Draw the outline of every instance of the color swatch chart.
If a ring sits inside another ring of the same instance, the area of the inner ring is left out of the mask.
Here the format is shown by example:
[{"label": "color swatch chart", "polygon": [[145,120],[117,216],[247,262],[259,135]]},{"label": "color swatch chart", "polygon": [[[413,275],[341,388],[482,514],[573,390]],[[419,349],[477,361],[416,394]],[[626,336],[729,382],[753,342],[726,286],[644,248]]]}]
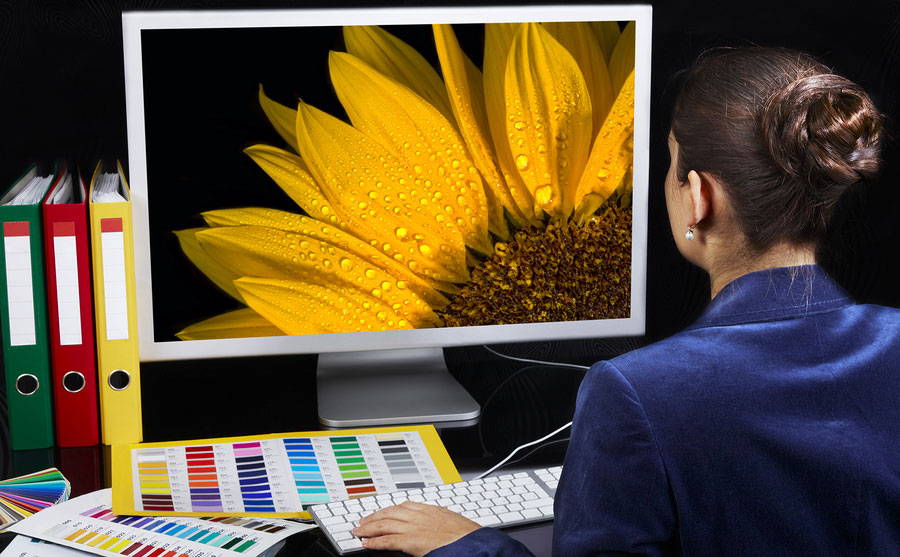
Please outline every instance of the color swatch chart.
[{"label": "color swatch chart", "polygon": [[131,448],[131,463],[134,510],[129,512],[228,514],[233,515],[276,513],[300,513],[313,504],[445,483],[418,431],[388,431],[367,434],[276,437],[204,444],[138,448]]},{"label": "color swatch chart", "polygon": [[16,524],[11,530],[33,537],[100,555],[135,557],[217,557],[238,556],[257,557],[264,554],[288,536],[309,529],[311,525],[275,519],[224,517],[211,518],[177,517],[119,516],[111,513],[111,490],[107,489],[85,495],[46,510]]}]

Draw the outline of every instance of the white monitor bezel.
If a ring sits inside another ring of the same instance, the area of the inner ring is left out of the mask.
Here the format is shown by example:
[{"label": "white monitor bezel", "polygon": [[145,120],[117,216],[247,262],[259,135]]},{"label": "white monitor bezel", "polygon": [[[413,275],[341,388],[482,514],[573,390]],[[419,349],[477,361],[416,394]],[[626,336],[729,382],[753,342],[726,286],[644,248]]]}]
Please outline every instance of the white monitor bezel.
[{"label": "white monitor bezel", "polygon": [[[647,230],[649,171],[651,28],[652,7],[648,5],[548,6],[439,8],[421,7],[359,9],[315,9],[124,12],[123,21],[128,158],[133,211],[139,352],[142,361],[153,361],[231,357],[459,346],[501,343],[641,335],[645,333],[646,319]],[[434,23],[471,23],[594,20],[636,21],[635,70],[635,111],[634,132],[632,253],[631,316],[623,319],[498,325],[388,331],[184,341],[156,341],[153,327],[147,167],[144,112],[141,31],[147,29],[202,29],[219,28],[429,24]]]}]

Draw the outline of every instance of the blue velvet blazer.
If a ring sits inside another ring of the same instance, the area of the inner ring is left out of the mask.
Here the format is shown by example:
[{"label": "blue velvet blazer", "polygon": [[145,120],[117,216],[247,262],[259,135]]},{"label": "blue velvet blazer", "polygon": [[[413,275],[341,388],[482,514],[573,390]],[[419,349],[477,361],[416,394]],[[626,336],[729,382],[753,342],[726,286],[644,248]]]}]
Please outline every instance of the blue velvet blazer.
[{"label": "blue velvet blazer", "polygon": [[[741,277],[723,288],[696,323],[674,337],[593,366],[580,387],[571,440],[555,502],[554,554],[561,557],[608,554],[685,555],[900,555],[900,309],[855,304],[818,266],[806,266],[757,272]],[[523,555],[528,550],[498,530],[483,528],[435,552],[431,555]]]}]

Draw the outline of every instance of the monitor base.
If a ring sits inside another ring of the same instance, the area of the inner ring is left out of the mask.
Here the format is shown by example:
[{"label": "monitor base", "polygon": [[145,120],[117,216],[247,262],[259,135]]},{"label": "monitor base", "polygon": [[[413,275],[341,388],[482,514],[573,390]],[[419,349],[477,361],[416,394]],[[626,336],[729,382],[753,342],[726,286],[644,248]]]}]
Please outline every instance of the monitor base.
[{"label": "monitor base", "polygon": [[452,376],[446,366],[441,348],[386,350],[319,354],[317,374],[318,410],[320,423],[329,427],[357,427],[441,422],[453,426],[472,425],[480,415],[480,406]]}]

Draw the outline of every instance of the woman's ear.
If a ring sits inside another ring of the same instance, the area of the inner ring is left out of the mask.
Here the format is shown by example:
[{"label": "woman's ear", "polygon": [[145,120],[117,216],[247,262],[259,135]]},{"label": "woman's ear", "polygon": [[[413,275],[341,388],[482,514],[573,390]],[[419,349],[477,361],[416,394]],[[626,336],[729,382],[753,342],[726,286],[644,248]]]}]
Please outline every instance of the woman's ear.
[{"label": "woman's ear", "polygon": [[692,169],[687,175],[687,179],[690,190],[691,204],[691,218],[687,226],[694,227],[711,216],[712,210],[712,190],[713,186],[711,177],[704,173],[703,175]]}]

